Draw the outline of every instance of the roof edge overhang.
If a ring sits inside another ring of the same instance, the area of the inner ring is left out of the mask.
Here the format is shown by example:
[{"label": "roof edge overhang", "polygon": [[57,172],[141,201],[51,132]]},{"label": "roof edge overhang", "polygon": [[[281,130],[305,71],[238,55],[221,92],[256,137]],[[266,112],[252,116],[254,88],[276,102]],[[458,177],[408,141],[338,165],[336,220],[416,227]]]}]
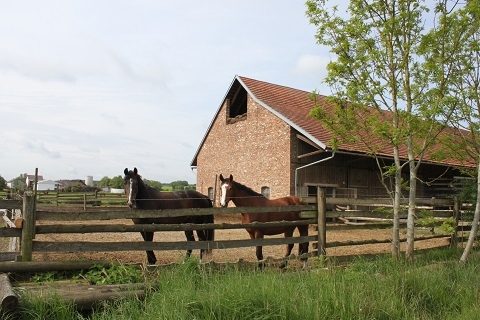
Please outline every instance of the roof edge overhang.
[{"label": "roof edge overhang", "polygon": [[254,100],[256,102],[275,115],[283,121],[293,128],[324,150],[328,150],[326,144],[322,142],[315,138],[310,134],[302,128],[283,115],[266,104],[255,96],[241,79],[238,75],[236,78],[250,95]]}]

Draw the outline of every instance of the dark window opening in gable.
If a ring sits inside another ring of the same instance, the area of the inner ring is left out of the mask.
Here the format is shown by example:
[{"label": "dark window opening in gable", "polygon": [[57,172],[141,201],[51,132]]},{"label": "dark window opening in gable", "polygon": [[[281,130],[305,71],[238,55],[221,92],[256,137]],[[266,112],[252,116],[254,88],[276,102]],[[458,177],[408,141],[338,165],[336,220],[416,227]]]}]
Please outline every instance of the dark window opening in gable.
[{"label": "dark window opening in gable", "polygon": [[244,86],[239,86],[236,91],[233,97],[227,101],[227,123],[231,124],[240,121],[245,120],[247,115],[247,91],[242,87]]}]

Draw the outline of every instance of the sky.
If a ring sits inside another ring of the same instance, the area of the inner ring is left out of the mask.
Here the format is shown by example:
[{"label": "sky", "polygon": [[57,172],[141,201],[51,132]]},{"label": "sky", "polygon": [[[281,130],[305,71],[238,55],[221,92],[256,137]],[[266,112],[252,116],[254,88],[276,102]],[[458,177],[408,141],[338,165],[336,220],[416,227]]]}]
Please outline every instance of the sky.
[{"label": "sky", "polygon": [[83,179],[92,175],[94,180],[122,175],[124,169],[136,167],[143,178],[164,183],[180,180],[196,183],[196,171],[191,169],[190,164],[233,79],[237,75],[308,91],[316,90],[325,96],[331,92],[322,83],[330,57],[327,49],[316,44],[314,27],[305,15],[305,2],[296,0],[189,1],[118,0],[114,1],[82,0],[0,1],[0,175],[8,181],[22,174],[34,174],[36,167],[45,180]]}]

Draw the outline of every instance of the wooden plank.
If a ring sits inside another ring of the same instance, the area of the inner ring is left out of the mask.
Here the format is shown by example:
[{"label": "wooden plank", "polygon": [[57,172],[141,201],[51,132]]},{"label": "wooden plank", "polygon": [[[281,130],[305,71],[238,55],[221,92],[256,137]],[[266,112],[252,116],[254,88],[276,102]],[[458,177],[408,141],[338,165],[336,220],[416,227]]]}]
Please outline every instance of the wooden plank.
[{"label": "wooden plank", "polygon": [[3,261],[15,261],[17,256],[21,254],[18,252],[0,252],[0,262]]},{"label": "wooden plank", "polygon": [[22,229],[16,228],[9,228],[3,227],[1,228],[0,229],[0,237],[21,237]]},{"label": "wooden plank", "polygon": [[206,224],[147,224],[127,225],[123,224],[101,225],[80,224],[68,225],[40,225],[36,227],[36,234],[61,233],[87,233],[110,232],[145,232],[168,231],[206,230],[210,230],[214,229],[218,230],[255,228],[284,226],[292,226],[312,224],[316,224],[316,219],[310,219],[308,220],[265,222],[267,223],[256,222],[245,224],[240,223],[236,224],[221,223],[217,224],[212,223]]},{"label": "wooden plank", "polygon": [[5,211],[2,211],[1,210],[0,215],[6,223],[8,227],[13,228],[15,228],[15,226],[13,222],[7,217]]},{"label": "wooden plank", "polygon": [[300,214],[300,218],[309,219],[317,218],[317,211],[301,211]]},{"label": "wooden plank", "polygon": [[303,237],[279,238],[272,238],[240,240],[216,241],[189,241],[167,242],[76,242],[63,242],[33,241],[33,248],[35,252],[83,252],[96,251],[103,252],[126,251],[167,250],[165,251],[179,250],[214,249],[224,249],[257,246],[279,245],[309,242],[318,240],[316,236],[307,236]]},{"label": "wooden plank", "polygon": [[[393,206],[391,199],[385,198],[359,199],[361,198],[334,198],[330,197],[326,199],[326,203],[333,205],[351,205],[374,206]],[[417,205],[442,206],[453,206],[453,200],[449,199],[431,199],[417,198],[416,201]],[[401,202],[402,205],[407,205],[408,201],[403,199]]]},{"label": "wooden plank", "polygon": [[191,216],[215,214],[230,214],[247,213],[270,212],[286,212],[308,210],[316,210],[316,207],[312,205],[299,205],[297,206],[285,206],[263,207],[259,208],[249,207],[217,208],[200,208],[178,209],[148,210],[94,211],[78,211],[74,212],[68,211],[49,212],[45,211],[37,211],[37,220],[68,221],[102,220],[125,219],[132,219],[158,217],[168,217]]},{"label": "wooden plank", "polygon": [[0,208],[3,209],[12,209],[10,210],[17,209],[22,209],[23,205],[23,201],[21,200],[10,200],[0,199]]},{"label": "wooden plank", "polygon": [[[370,239],[372,240],[350,241],[336,241],[327,243],[327,248],[337,247],[348,246],[365,245],[372,244],[391,243],[392,239]],[[422,236],[414,237],[415,241],[427,240],[437,238],[450,238],[450,235],[433,235],[429,236]],[[407,240],[405,239],[401,239],[400,242],[404,242]]]},{"label": "wooden plank", "polygon": [[[326,218],[349,217],[361,217],[359,216],[374,218],[381,218],[392,219],[393,214],[388,214],[381,212],[363,211],[359,211],[354,210],[350,211],[330,211],[326,212]],[[453,211],[433,211],[433,218],[441,218],[450,217],[453,215]],[[400,213],[399,216],[400,219],[406,219],[408,214],[404,213]],[[307,217],[309,215],[304,215]]]}]

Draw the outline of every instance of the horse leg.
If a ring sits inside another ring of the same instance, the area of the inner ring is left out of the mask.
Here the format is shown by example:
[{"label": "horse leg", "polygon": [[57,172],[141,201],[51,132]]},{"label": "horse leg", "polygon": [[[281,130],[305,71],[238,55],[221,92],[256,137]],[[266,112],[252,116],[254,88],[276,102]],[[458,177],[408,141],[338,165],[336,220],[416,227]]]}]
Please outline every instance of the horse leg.
[{"label": "horse leg", "polygon": [[[207,229],[202,231],[204,231],[205,242],[206,241],[213,241],[214,239],[214,233],[215,229]],[[206,215],[203,223],[207,223],[206,224],[210,223],[214,223],[214,215]],[[205,254],[210,255],[213,259],[212,250],[213,249],[208,248],[205,250]]]},{"label": "horse leg", "polygon": [[[300,257],[302,254],[307,254],[309,249],[309,242],[307,242],[299,244],[299,253]],[[297,228],[300,234],[300,236],[308,236],[308,225],[301,225],[303,226],[298,226]],[[308,260],[308,256],[304,258],[300,258],[303,263],[303,269],[305,269],[307,265]]]},{"label": "horse leg", "polygon": [[[141,232],[142,238],[143,236],[144,241],[148,242],[152,242],[153,240],[154,233],[152,232]],[[148,263],[150,264],[154,264],[156,263],[156,259],[155,255],[153,251],[146,251]]]},{"label": "horse leg", "polygon": [[[188,231],[184,231],[187,241],[195,241],[195,239],[193,231],[189,230]],[[187,250],[186,256],[187,260],[191,255],[192,251],[190,248],[189,250]]]},{"label": "horse leg", "polygon": [[[288,258],[290,255],[294,246],[294,244],[287,244],[286,249],[285,258]],[[284,233],[284,237],[287,238],[292,237],[293,235],[293,229],[291,230],[289,230]],[[287,266],[287,260],[285,259],[284,263],[283,261],[279,268],[283,269],[284,268]]]},{"label": "horse leg", "polygon": [[[263,250],[262,246],[256,246],[256,256],[259,263],[258,262],[258,266],[261,270],[264,266],[264,263],[260,261],[264,260],[263,259]],[[262,239],[264,238],[264,234],[260,231],[256,230],[254,232],[250,233],[251,240],[252,239]]]},{"label": "horse leg", "polygon": [[[206,241],[206,234],[205,230],[196,230],[197,236],[199,241]],[[200,249],[200,262],[202,262],[203,257],[205,253],[205,251],[204,249]]]}]

